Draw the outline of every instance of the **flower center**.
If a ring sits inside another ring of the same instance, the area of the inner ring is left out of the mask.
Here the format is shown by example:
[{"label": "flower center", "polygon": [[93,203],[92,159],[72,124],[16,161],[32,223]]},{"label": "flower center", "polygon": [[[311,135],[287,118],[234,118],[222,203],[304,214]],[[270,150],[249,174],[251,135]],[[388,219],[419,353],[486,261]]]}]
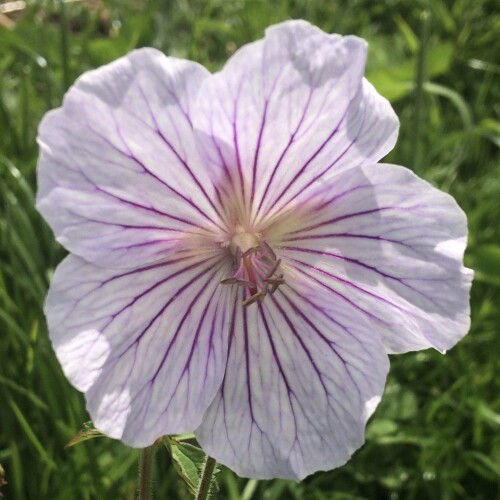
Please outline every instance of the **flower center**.
[{"label": "flower center", "polygon": [[283,274],[278,272],[281,260],[278,258],[270,246],[257,235],[247,232],[242,227],[237,227],[235,234],[230,242],[229,247],[235,258],[235,267],[236,271],[232,277],[222,280],[222,284],[238,285],[246,288],[246,296],[242,306],[248,306],[257,301],[262,302],[267,293],[273,294],[280,285],[284,283]]}]

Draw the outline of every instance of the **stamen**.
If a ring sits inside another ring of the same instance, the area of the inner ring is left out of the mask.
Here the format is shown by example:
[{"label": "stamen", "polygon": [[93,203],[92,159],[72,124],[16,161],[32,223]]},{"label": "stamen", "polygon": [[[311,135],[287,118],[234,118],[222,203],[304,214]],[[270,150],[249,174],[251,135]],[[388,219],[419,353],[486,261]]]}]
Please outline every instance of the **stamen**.
[{"label": "stamen", "polygon": [[260,244],[270,256],[273,261],[274,261],[278,260],[276,255],[270,246],[265,241],[261,241]]},{"label": "stamen", "polygon": [[270,278],[275,272],[279,266],[281,262],[281,259],[277,259],[272,268],[269,272],[266,277],[266,280]]},{"label": "stamen", "polygon": [[252,282],[243,280],[233,277],[232,278],[228,278],[221,281],[221,284],[235,284],[240,286],[249,287],[254,287],[254,285]]},{"label": "stamen", "polygon": [[245,308],[246,307],[258,301],[261,302],[263,301],[266,294],[266,290],[262,290],[249,297],[249,298],[243,301],[242,304]]},{"label": "stamen", "polygon": [[[241,304],[246,307],[254,303],[263,301],[267,293],[273,294],[279,286],[285,283],[282,273],[277,274],[281,261],[276,255],[270,246],[264,241],[259,241],[253,236],[248,236],[239,232],[233,239],[233,251],[235,258],[235,272],[234,276],[222,280],[220,284],[241,286],[247,289],[249,295]],[[253,239],[254,237],[257,244],[249,248],[245,248],[247,243]],[[235,243],[244,242],[243,249]]]},{"label": "stamen", "polygon": [[257,252],[257,247],[252,247],[242,253],[241,257],[244,258],[245,258]]}]

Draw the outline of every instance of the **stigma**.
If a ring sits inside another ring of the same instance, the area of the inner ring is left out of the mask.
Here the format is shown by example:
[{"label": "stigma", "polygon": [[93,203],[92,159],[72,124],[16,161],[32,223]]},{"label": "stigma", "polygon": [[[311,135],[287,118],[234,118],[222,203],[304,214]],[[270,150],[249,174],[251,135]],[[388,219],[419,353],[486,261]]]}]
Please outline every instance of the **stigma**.
[{"label": "stigma", "polygon": [[265,241],[261,239],[260,235],[245,231],[240,225],[235,229],[235,233],[228,245],[234,257],[235,264],[234,265],[235,270],[234,275],[221,281],[222,284],[242,286],[246,289],[245,296],[242,305],[246,307],[256,302],[262,302],[268,293],[273,294],[280,285],[284,283],[283,275],[280,271],[281,260],[276,255],[272,249]]}]

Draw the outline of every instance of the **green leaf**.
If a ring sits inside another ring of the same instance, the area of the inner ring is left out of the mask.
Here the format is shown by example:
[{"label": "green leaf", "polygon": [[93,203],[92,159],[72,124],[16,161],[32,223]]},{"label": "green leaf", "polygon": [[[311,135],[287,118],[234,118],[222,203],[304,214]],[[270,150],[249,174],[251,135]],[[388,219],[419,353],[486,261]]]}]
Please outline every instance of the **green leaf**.
[{"label": "green leaf", "polygon": [[455,91],[445,86],[429,82],[424,83],[424,90],[430,94],[441,96],[449,100],[455,107],[459,113],[461,119],[466,132],[472,130],[473,122],[472,114],[469,106],[462,96]]},{"label": "green leaf", "polygon": [[366,432],[366,438],[373,441],[378,442],[380,438],[385,437],[389,435],[393,435],[397,432],[398,428],[397,424],[394,421],[386,419],[374,419],[368,426]]},{"label": "green leaf", "polygon": [[492,410],[484,401],[480,401],[479,403],[475,405],[476,412],[479,417],[490,425],[495,428],[500,428],[500,414]]},{"label": "green leaf", "polygon": [[10,400],[9,402],[12,409],[17,418],[19,423],[24,431],[27,439],[34,447],[39,453],[40,459],[52,470],[57,469],[57,466],[50,456],[48,452],[39,439],[30,425],[25,415],[14,401]]},{"label": "green leaf", "polygon": [[197,493],[201,472],[206,459],[205,453],[198,447],[185,442],[181,442],[173,438],[167,436],[163,438],[163,442],[169,451],[171,455],[175,469],[179,475],[184,481],[193,495]]},{"label": "green leaf", "polygon": [[500,286],[500,246],[493,244],[485,244],[476,248],[473,254],[473,266],[476,272],[476,278],[477,280]]},{"label": "green leaf", "polygon": [[403,36],[409,49],[410,49],[413,54],[417,53],[419,46],[419,41],[417,36],[406,21],[398,14],[394,14],[394,20]]},{"label": "green leaf", "polygon": [[442,43],[431,47],[427,55],[426,66],[426,77],[430,79],[443,74],[448,71],[452,63],[454,47],[451,43]]},{"label": "green leaf", "polygon": [[476,130],[478,134],[486,138],[498,147],[500,148],[500,122],[490,118],[486,118],[479,124]]},{"label": "green leaf", "polygon": [[[414,58],[410,58],[399,63],[386,64],[367,70],[367,78],[385,98],[391,101],[395,101],[407,95],[413,90],[416,64]],[[445,73],[449,70],[452,61],[453,51],[453,47],[451,43],[443,43],[432,46],[427,53],[425,76],[426,80],[434,78]],[[451,96],[449,91],[439,93],[455,101],[457,100],[456,95]],[[428,83],[432,87],[425,89],[428,91],[434,90],[437,94],[436,87]],[[438,89],[442,91],[442,86]]]},{"label": "green leaf", "polygon": [[70,447],[85,441],[99,437],[106,437],[100,431],[94,428],[92,422],[84,422],[84,428],[75,435],[65,447],[66,448]]},{"label": "green leaf", "polygon": [[483,453],[474,451],[468,451],[465,455],[469,463],[476,472],[487,479],[492,480],[498,480],[500,477],[500,465],[494,461],[489,457]]}]

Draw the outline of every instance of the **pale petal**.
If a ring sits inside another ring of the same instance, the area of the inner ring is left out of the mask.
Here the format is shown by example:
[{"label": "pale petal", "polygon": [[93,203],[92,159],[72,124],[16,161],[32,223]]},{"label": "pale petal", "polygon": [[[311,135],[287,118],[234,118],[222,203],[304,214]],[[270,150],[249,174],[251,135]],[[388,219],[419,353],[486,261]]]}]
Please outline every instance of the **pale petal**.
[{"label": "pale petal", "polygon": [[193,102],[201,83],[209,74],[203,67],[195,63],[166,57],[155,49],[140,49],[108,65],[83,75],[69,91],[62,107],[47,114],[39,128],[41,155],[38,167],[39,188],[36,206],[51,225],[59,242],[72,252],[98,265],[128,268],[154,261],[167,255],[182,244],[186,235],[205,235],[219,231],[220,217],[214,204],[215,194],[195,145],[191,122]]},{"label": "pale petal", "polygon": [[231,324],[229,353],[225,378],[220,390],[195,434],[206,452],[242,476],[266,479],[278,477],[299,480],[317,470],[326,470],[342,465],[363,442],[365,423],[377,405],[382,393],[388,368],[388,360],[378,334],[363,317],[357,317],[354,306],[333,299],[311,280],[298,276],[290,285],[284,285],[262,303],[252,304],[247,309],[236,304]]},{"label": "pale petal", "polygon": [[433,347],[441,351],[449,349],[467,333],[470,325],[469,294],[472,272],[463,267],[462,260],[466,243],[467,229],[465,216],[452,197],[436,189],[403,167],[390,165],[367,165],[345,171],[321,186],[300,209],[295,208],[295,213],[310,214],[295,219],[297,224],[288,223],[288,231],[282,236],[280,255],[286,264],[321,284],[324,293],[339,294],[359,307],[360,314],[383,327],[384,342],[389,352],[402,352]]},{"label": "pale petal", "polygon": [[244,46],[228,62],[222,71],[202,83],[194,123],[211,164],[212,176],[223,175],[221,182],[224,188],[228,183],[236,190],[255,220],[268,216],[301,193],[317,179],[359,164],[377,161],[393,148],[396,140],[399,122],[390,105],[363,78],[366,54],[366,42],[353,36],[329,35],[303,21],[289,21],[268,29],[264,40]]},{"label": "pale petal", "polygon": [[194,257],[187,252],[177,252],[165,261],[134,270],[122,271],[99,268],[75,256],[69,256],[56,270],[45,307],[51,339],[58,358],[68,379],[86,395],[87,407],[96,427],[106,434],[133,446],[146,446],[162,435],[191,431],[199,425],[204,412],[212,401],[221,383],[225,371],[227,350],[227,308],[235,291],[218,283],[228,274],[226,256],[220,252]]}]

